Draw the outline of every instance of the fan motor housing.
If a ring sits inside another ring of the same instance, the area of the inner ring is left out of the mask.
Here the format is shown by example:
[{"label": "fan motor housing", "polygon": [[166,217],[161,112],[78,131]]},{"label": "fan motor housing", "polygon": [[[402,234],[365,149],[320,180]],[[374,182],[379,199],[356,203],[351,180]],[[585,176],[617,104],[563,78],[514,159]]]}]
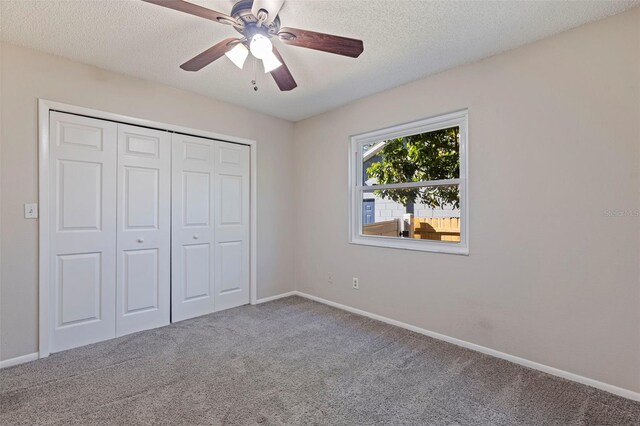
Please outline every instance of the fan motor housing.
[{"label": "fan motor housing", "polygon": [[241,28],[236,26],[236,30],[245,36],[249,36],[248,31],[254,34],[258,32],[262,33],[268,37],[270,37],[277,34],[280,28],[280,19],[277,15],[271,24],[262,24],[259,28],[258,24],[259,22],[258,18],[253,15],[251,11],[253,3],[253,0],[241,0],[234,4],[230,15],[244,26]]}]

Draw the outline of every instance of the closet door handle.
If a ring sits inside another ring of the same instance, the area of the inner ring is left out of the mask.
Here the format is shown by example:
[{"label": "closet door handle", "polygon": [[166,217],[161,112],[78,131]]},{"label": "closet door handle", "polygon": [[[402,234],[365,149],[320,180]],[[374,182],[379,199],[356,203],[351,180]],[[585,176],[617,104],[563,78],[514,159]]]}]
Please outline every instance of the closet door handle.
[{"label": "closet door handle", "polygon": [[144,239],[142,238],[138,238],[137,241],[139,243],[143,243],[144,241]]},{"label": "closet door handle", "polygon": [[193,239],[197,239],[196,240],[200,237],[196,234],[194,234],[193,237]]}]

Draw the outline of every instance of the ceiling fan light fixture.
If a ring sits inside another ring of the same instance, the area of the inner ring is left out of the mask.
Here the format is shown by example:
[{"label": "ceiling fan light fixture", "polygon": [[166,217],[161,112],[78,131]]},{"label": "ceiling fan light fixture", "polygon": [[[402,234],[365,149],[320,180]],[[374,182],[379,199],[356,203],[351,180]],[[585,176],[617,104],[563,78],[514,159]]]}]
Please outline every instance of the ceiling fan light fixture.
[{"label": "ceiling fan light fixture", "polygon": [[230,15],[184,0],[142,0],[142,1],[173,10],[219,23],[231,25],[242,37],[227,37],[179,66],[182,70],[191,72],[198,71],[226,55],[238,68],[242,69],[250,51],[255,58],[262,60],[265,72],[270,74],[281,91],[289,91],[295,89],[297,85],[285,62],[270,39],[275,36],[284,44],[355,58],[359,57],[365,49],[362,40],[289,27],[282,27],[279,14],[285,0],[234,0]]},{"label": "ceiling fan light fixture", "polygon": [[251,39],[250,46],[250,50],[253,56],[259,59],[263,59],[272,52],[273,47],[271,41],[266,37],[259,33],[254,35]]},{"label": "ceiling fan light fixture", "polygon": [[273,52],[273,50],[262,59],[265,73],[268,73],[276,69],[282,65],[280,61]]},{"label": "ceiling fan light fixture", "polygon": [[241,43],[237,43],[232,49],[225,53],[225,54],[238,68],[243,69],[243,66],[249,53],[246,47]]}]

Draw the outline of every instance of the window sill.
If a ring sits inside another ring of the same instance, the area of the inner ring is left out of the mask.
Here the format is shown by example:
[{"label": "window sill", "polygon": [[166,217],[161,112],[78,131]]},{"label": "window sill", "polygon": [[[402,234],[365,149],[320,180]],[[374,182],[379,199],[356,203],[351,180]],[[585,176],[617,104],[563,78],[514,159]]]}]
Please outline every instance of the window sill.
[{"label": "window sill", "polygon": [[350,239],[349,244],[372,246],[386,248],[407,250],[448,254],[462,255],[469,256],[469,251],[468,246],[461,243],[432,243],[422,240],[414,240],[383,237],[361,236],[355,236]]}]

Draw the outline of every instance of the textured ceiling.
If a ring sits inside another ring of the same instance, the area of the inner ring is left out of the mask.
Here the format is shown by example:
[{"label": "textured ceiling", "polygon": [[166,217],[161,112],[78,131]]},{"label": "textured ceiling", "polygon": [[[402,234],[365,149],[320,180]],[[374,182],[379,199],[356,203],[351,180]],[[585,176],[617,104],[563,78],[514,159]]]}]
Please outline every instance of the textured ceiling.
[{"label": "textured ceiling", "polygon": [[[292,92],[280,92],[270,77],[258,69],[259,92],[254,92],[250,84],[254,71],[249,60],[242,72],[224,57],[197,73],[181,71],[179,65],[224,38],[238,34],[230,27],[136,0],[16,1],[0,0],[1,41],[32,48],[103,68],[180,88],[293,121],[303,119],[368,95],[465,63],[480,59],[624,10],[639,5],[640,1],[507,1],[439,2],[391,0],[287,0],[280,14],[282,25],[364,39],[365,53],[355,59],[275,43],[299,85]],[[228,14],[234,2],[230,0],[192,0],[196,3]]]}]

